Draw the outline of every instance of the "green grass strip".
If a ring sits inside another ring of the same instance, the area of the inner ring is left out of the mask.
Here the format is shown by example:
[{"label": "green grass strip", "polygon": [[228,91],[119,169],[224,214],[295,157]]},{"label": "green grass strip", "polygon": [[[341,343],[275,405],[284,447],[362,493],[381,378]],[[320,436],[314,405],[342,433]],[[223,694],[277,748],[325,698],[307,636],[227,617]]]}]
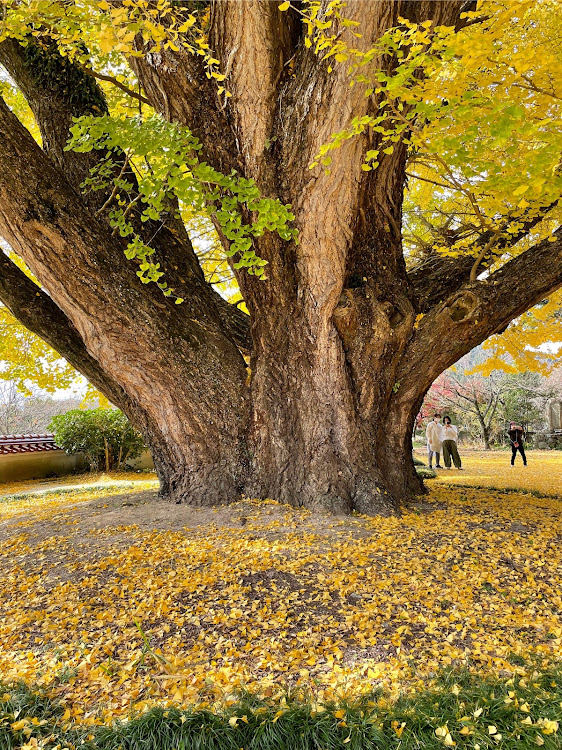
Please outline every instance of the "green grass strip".
[{"label": "green grass strip", "polygon": [[436,472],[431,467],[421,467],[416,467],[416,471],[418,475],[423,479],[432,479],[438,476]]},{"label": "green grass strip", "polygon": [[215,711],[199,709],[155,708],[130,720],[96,728],[67,724],[62,708],[39,692],[33,692],[23,685],[0,685],[0,750],[12,750],[23,747],[61,748],[83,748],[89,750],[421,750],[455,747],[459,750],[491,750],[497,748],[512,750],[561,750],[562,743],[562,668],[555,666],[509,679],[487,678],[468,672],[452,671],[442,676],[437,687],[390,703],[375,691],[359,698],[319,706],[303,693],[287,693],[280,701],[263,700],[248,694],[241,696],[235,704]]}]

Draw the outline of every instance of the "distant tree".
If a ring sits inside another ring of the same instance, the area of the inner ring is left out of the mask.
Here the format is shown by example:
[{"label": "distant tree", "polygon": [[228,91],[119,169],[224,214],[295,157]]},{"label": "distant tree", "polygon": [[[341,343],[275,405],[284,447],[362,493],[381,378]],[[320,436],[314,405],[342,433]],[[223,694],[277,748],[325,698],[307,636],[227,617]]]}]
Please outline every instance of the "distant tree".
[{"label": "distant tree", "polygon": [[79,399],[68,399],[58,400],[33,390],[30,396],[20,390],[17,382],[11,380],[5,381],[0,380],[0,434],[44,433],[48,431],[48,427],[53,417],[66,412],[70,409],[75,408],[79,405]]},{"label": "distant tree", "polygon": [[17,434],[20,430],[19,416],[21,408],[21,402],[23,399],[23,395],[19,393],[14,383],[9,381],[0,382],[0,432],[3,434]]},{"label": "distant tree", "polygon": [[562,364],[554,369],[551,374],[547,378],[546,382],[548,387],[553,393],[553,398],[562,398]]},{"label": "distant tree", "polygon": [[121,469],[125,461],[137,457],[145,447],[142,436],[130,423],[124,414],[120,410],[99,408],[91,410],[74,409],[53,419],[49,427],[54,434],[57,444],[68,453],[83,453],[92,471],[104,466],[106,471]]},{"label": "distant tree", "polygon": [[545,415],[547,402],[556,395],[556,390],[547,380],[536,373],[518,373],[511,375],[507,375],[504,379],[504,390],[501,400],[501,408],[500,412],[503,419],[504,428],[509,421],[515,421],[524,425],[527,430],[539,430],[545,427]]}]

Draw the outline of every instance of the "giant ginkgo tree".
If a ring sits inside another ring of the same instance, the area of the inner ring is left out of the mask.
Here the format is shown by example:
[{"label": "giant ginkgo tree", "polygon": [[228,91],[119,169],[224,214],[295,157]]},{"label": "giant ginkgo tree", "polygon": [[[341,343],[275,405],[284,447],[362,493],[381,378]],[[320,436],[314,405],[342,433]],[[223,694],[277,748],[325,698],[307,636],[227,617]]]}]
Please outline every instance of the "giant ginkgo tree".
[{"label": "giant ginkgo tree", "polygon": [[[0,254],[0,298],[18,320],[39,335],[130,417],[150,445],[164,494],[174,501],[207,504],[229,502],[245,494],[336,512],[388,512],[422,489],[411,461],[411,435],[414,418],[432,381],[465,353],[547,298],[562,286],[562,238],[555,213],[561,192],[560,131],[562,91],[561,26],[555,2],[477,3],[454,0],[359,0],[321,2],[121,0],[8,0],[1,21],[0,61],[7,73],[0,109],[0,233],[16,256]],[[243,304],[231,305],[210,285],[189,234],[194,214],[212,221],[222,257],[231,267]],[[21,258],[33,279],[13,261]]]}]

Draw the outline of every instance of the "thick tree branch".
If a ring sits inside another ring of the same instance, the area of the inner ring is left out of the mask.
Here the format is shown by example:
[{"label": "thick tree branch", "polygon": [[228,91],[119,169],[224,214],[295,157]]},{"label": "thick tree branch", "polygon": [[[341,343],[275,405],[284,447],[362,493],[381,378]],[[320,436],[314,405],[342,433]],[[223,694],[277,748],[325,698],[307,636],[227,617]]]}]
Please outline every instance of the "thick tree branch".
[{"label": "thick tree branch", "polygon": [[[284,187],[289,200],[306,219],[312,233],[319,233],[311,217],[319,209],[322,213],[322,240],[338,251],[337,264],[343,261],[345,276],[361,278],[379,277],[383,274],[406,282],[401,241],[402,203],[405,175],[406,150],[404,143],[396,144],[392,154],[382,154],[376,171],[366,172],[360,169],[365,152],[377,146],[379,135],[369,131],[348,141],[343,147],[333,152],[329,175],[320,168],[310,171],[308,167],[325,143],[329,143],[333,134],[349,127],[352,118],[377,113],[379,102],[376,96],[365,98],[362,85],[351,86],[346,64],[337,65],[328,73],[329,63],[301,44],[295,57],[294,76],[286,81],[279,98],[277,139],[282,146],[282,172],[292,176],[291,182]],[[358,0],[347,5],[344,12],[345,17],[356,23],[362,39],[354,38],[350,31],[335,24],[330,33],[365,51],[373,47],[386,30],[399,24],[400,16],[416,22],[431,20],[436,24],[455,25],[465,3],[398,0],[386,3]],[[371,62],[373,69],[392,70],[398,62],[390,55],[381,55]],[[336,191],[338,195],[338,216],[328,218],[322,208]],[[303,247],[309,243],[305,233],[300,240]],[[347,237],[341,227],[347,227]],[[340,236],[330,237],[336,231]]]},{"label": "thick tree branch", "polygon": [[[71,308],[81,304],[93,304],[101,289],[88,288],[87,277],[111,260],[113,275],[127,279],[131,277],[123,251],[122,239],[112,238],[110,228],[103,219],[92,217],[91,211],[54,163],[37,145],[28,132],[1,99],[0,101],[0,225],[3,235],[24,260],[58,304],[54,291],[61,291]],[[65,256],[70,276],[74,268],[83,267],[83,274],[75,280],[87,295],[80,301],[61,286],[56,270]],[[110,303],[108,289],[98,301]],[[151,296],[147,288],[147,299]]]},{"label": "thick tree branch", "polygon": [[406,391],[412,389],[426,390],[437,376],[473,348],[494,334],[502,332],[514,319],[562,286],[562,230],[557,230],[554,241],[544,240],[507,263],[484,280],[466,284],[436,307],[422,319],[418,330],[407,349],[398,376]]},{"label": "thick tree branch", "polygon": [[[100,154],[95,152],[84,154],[64,150],[68,140],[73,118],[87,114],[102,115],[108,112],[104,96],[94,80],[67,59],[62,57],[54,44],[43,46],[32,40],[24,47],[11,38],[0,43],[0,62],[6,69],[26,99],[33,113],[41,134],[42,145],[53,161],[62,168],[68,181],[78,190],[81,183],[90,173],[90,168],[100,160]],[[92,207],[97,209],[104,201],[104,196],[93,193],[90,197]]]},{"label": "thick tree branch", "polygon": [[[430,252],[407,273],[416,297],[418,312],[425,314],[434,306],[459,289],[470,280],[471,276],[475,277],[490,267],[498,256],[505,248],[513,246],[537,226],[558,203],[557,200],[543,209],[535,216],[522,223],[522,227],[514,234],[505,232],[501,234],[490,231],[483,234],[479,237],[477,245],[480,249],[478,256],[479,263],[477,267],[473,255],[462,255],[458,257],[445,256],[434,251]],[[457,237],[453,234],[447,236],[447,242],[452,245]]]},{"label": "thick tree branch", "polygon": [[231,95],[226,106],[232,114],[236,134],[242,145],[241,154],[248,175],[259,179],[267,161],[269,140],[273,136],[280,82],[290,72],[284,67],[294,53],[296,40],[301,27],[300,21],[293,18],[293,13],[285,13],[278,10],[278,3],[253,0],[246,2],[222,2],[214,0],[211,5],[211,16],[210,43],[221,63],[221,70],[227,77],[226,84]]},{"label": "thick tree branch", "polygon": [[[202,158],[223,174],[240,167],[238,148],[230,120],[217,92],[218,88],[215,80],[208,78],[204,59],[182,48],[176,52],[169,49],[156,53],[150,53],[146,50],[143,56],[130,58],[129,63],[139,80],[151,105],[166,119],[187,126],[199,140],[203,147],[201,154]],[[137,42],[138,50],[143,49],[140,38]]]},{"label": "thick tree branch", "polygon": [[[83,68],[62,57],[55,46],[41,47],[32,41],[25,48],[12,39],[0,44],[0,61],[6,68],[28,101],[41,131],[44,148],[52,159],[64,170],[65,177],[79,192],[82,181],[90,175],[90,169],[104,157],[104,153],[96,150],[83,154],[65,150],[73,118],[87,113],[98,115],[106,113],[107,109],[103,93]],[[156,249],[155,261],[160,263],[165,272],[168,285],[186,299],[192,296],[194,283],[199,287],[198,296],[208,297],[207,307],[216,307],[221,320],[239,348],[247,354],[252,348],[248,316],[230,305],[206,283],[197,257],[181,219],[177,218],[177,206],[172,205],[164,222],[142,222],[132,217],[138,233]],[[90,191],[83,199],[100,215],[109,207],[111,190]],[[122,163],[115,168],[135,186],[136,179],[124,153]],[[124,269],[132,281],[135,277],[136,266],[130,262]]]},{"label": "thick tree branch", "polygon": [[[221,335],[215,304],[199,269],[194,270],[201,278],[190,275],[181,280],[188,293],[183,304],[179,307],[164,298],[156,285],[142,285],[136,276],[134,265],[124,257],[122,238],[112,238],[110,228],[103,219],[92,217],[91,212],[9,109],[0,100],[0,227],[7,240],[24,259],[59,306],[72,318],[71,309],[80,317],[84,309],[96,310],[101,305],[114,310],[116,328],[125,311],[124,299],[128,297],[142,308],[163,311],[159,323],[164,327],[174,325],[179,330],[201,327],[217,336]],[[66,265],[71,282],[63,286],[59,277],[61,262]],[[121,286],[123,299],[116,299],[112,290],[116,284]],[[102,270],[111,266],[111,276],[106,283]],[[178,246],[186,246],[178,240]]]},{"label": "thick tree branch", "polygon": [[247,356],[250,356],[252,349],[252,339],[250,325],[250,317],[238,307],[228,302],[216,291],[212,289],[213,298],[219,314],[225,328],[242,353]]},{"label": "thick tree branch", "polygon": [[[349,227],[360,226],[353,257],[377,256],[385,260],[379,265],[405,279],[400,239],[401,210],[405,154],[404,148],[396,148],[394,157],[385,154],[375,180],[360,169],[363,154],[370,145],[368,137],[358,137],[334,154],[331,176],[307,170],[319,149],[333,134],[348,125],[352,114],[370,111],[374,103],[364,97],[361,87],[350,87],[345,65],[338,65],[330,75],[324,62],[302,43],[294,50],[300,35],[300,24],[288,14],[279,12],[275,3],[254,0],[246,2],[217,2],[212,5],[210,40],[214,53],[221,62],[221,72],[226,75],[225,87],[233,94],[225,106],[218,100],[216,82],[208,80],[202,59],[182,49],[130,59],[151,104],[167,118],[187,124],[204,144],[203,157],[223,171],[236,168],[257,181],[264,194],[275,195],[294,205],[301,234],[301,247],[311,248],[315,269],[309,268],[308,256],[295,259],[291,248],[272,243],[260,248],[260,252],[269,262],[268,273],[273,280],[296,261],[305,286],[312,281],[311,300],[322,308],[335,306],[347,275],[363,275],[362,263],[347,259],[352,238]],[[388,27],[397,23],[400,15],[419,21],[432,19],[437,23],[454,25],[466,3],[456,1],[375,3],[359,0],[347,6],[345,16],[360,23],[361,41],[350,35],[349,44],[371,46]],[[322,207],[336,189],[339,193],[338,215],[328,219]],[[246,277],[238,279],[243,286],[256,285]],[[290,254],[287,258],[276,257],[280,249]],[[350,34],[345,28],[334,29],[334,33]],[[359,192],[366,196],[358,209]],[[284,64],[291,58],[291,70]],[[377,203],[377,211],[368,208]]]},{"label": "thick tree branch", "polygon": [[88,352],[77,330],[53,300],[46,294],[13,263],[6,254],[0,251],[0,298],[16,319],[24,326],[42,339],[82,374],[115,405],[127,411],[129,400],[123,389],[105,373],[99,364]]}]

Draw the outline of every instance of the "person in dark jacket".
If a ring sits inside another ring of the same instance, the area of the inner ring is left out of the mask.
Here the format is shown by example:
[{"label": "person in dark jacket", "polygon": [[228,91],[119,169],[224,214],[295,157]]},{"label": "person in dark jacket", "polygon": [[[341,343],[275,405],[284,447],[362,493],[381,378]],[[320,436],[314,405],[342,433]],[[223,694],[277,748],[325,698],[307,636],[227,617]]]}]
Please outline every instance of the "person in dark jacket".
[{"label": "person in dark jacket", "polygon": [[520,453],[523,460],[524,466],[528,466],[523,444],[525,435],[524,429],[514,422],[510,422],[508,434],[510,439],[512,449],[511,466],[514,466],[515,458],[518,450]]}]

